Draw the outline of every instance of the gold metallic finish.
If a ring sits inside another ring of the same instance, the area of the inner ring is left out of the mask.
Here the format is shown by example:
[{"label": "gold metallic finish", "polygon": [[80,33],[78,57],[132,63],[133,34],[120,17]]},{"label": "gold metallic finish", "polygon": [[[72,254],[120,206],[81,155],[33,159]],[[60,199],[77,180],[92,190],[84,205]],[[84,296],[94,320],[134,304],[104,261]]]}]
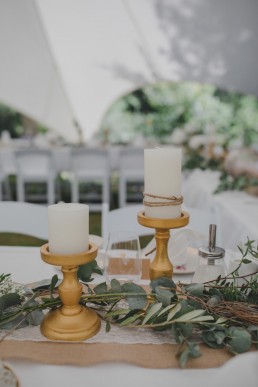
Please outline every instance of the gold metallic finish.
[{"label": "gold metallic finish", "polygon": [[155,256],[153,260],[150,265],[150,278],[151,280],[162,277],[167,277],[172,278],[173,274],[173,266],[169,258],[168,253],[168,243],[170,236],[170,229],[174,229],[179,228],[186,226],[189,222],[189,215],[187,212],[183,211],[180,218],[170,219],[149,218],[145,216],[144,211],[138,212],[138,223],[146,227],[155,228],[156,252]]},{"label": "gold metallic finish", "polygon": [[80,298],[82,294],[82,286],[77,277],[78,266],[93,261],[97,255],[98,249],[96,245],[90,242],[89,250],[80,254],[68,255],[58,255],[49,253],[48,243],[41,247],[41,257],[44,262],[54,265],[62,266],[63,280],[58,289],[61,300],[63,305],[55,310],[49,312],[42,321],[40,329],[43,335],[52,340],[79,341],[87,339],[95,335],[100,330],[100,320],[96,313],[86,307],[79,304]]}]

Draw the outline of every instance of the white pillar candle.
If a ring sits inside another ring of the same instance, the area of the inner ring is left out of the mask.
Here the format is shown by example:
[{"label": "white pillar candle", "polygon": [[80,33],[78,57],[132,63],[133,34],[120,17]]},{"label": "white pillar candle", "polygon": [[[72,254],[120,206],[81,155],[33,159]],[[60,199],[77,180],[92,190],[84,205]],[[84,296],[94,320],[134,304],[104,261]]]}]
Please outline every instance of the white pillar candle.
[{"label": "white pillar candle", "polygon": [[[147,194],[162,196],[167,197],[172,196],[181,197],[181,170],[182,150],[177,148],[156,148],[154,149],[144,149],[144,192]],[[181,205],[174,205],[151,207],[145,205],[145,216],[152,218],[171,219],[181,217]],[[152,202],[167,202],[167,200],[145,196],[145,201]]]},{"label": "white pillar candle", "polygon": [[89,249],[89,206],[84,204],[74,203],[59,203],[48,206],[48,224],[49,246],[49,250],[51,254],[65,255],[81,253]]}]

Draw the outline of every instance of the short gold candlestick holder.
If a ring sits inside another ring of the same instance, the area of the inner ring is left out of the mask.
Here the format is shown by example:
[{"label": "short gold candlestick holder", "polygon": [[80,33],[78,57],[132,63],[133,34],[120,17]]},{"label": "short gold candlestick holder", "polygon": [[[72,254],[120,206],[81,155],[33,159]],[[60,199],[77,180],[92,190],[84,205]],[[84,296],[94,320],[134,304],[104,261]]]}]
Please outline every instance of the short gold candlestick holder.
[{"label": "short gold candlestick holder", "polygon": [[181,217],[173,219],[166,219],[152,218],[146,217],[144,211],[138,212],[138,223],[146,227],[155,228],[156,252],[155,256],[153,260],[150,265],[150,278],[151,280],[162,277],[167,277],[172,278],[173,272],[173,266],[169,258],[168,253],[168,243],[170,236],[170,229],[174,229],[179,228],[186,226],[189,222],[189,214],[183,211],[181,214]]},{"label": "short gold candlestick holder", "polygon": [[98,250],[97,246],[91,242],[89,245],[89,250],[79,254],[62,255],[50,254],[48,243],[42,246],[40,250],[42,260],[49,264],[62,267],[63,276],[63,280],[58,289],[61,300],[63,305],[56,309],[47,313],[41,324],[41,333],[48,338],[52,340],[77,341],[84,340],[93,336],[100,330],[100,320],[95,312],[79,303],[82,293],[82,286],[77,277],[78,266],[90,262],[96,258]]}]

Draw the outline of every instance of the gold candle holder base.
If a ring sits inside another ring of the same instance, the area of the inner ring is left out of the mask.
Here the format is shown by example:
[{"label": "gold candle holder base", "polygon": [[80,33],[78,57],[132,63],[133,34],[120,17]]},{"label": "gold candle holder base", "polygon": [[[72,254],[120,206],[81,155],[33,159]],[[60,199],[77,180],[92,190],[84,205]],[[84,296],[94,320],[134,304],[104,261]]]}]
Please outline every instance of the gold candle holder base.
[{"label": "gold candle holder base", "polygon": [[144,211],[138,212],[138,223],[146,227],[155,228],[156,250],[156,254],[153,260],[150,265],[150,278],[151,280],[162,277],[167,277],[172,278],[173,272],[173,265],[169,259],[168,252],[168,243],[170,236],[170,229],[174,229],[179,228],[186,226],[189,222],[189,214],[183,211],[180,218],[171,219],[167,219],[151,218],[146,217]]},{"label": "gold candle holder base", "polygon": [[47,313],[42,322],[40,328],[43,335],[52,340],[77,341],[81,341],[89,338],[95,335],[100,330],[100,320],[98,316],[95,312],[80,304],[79,303],[82,292],[82,286],[77,277],[78,266],[90,262],[96,258],[98,250],[96,244],[90,243],[89,250],[80,254],[62,255],[50,254],[48,243],[41,247],[40,251],[42,260],[51,265],[61,266],[64,278],[58,289],[63,305],[56,309]]}]

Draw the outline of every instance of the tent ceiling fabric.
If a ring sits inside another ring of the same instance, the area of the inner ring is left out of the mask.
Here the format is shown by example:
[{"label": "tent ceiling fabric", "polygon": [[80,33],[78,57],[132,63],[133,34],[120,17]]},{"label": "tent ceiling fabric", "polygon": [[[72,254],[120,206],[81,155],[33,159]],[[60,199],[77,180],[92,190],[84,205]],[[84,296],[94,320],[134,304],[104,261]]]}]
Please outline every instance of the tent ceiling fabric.
[{"label": "tent ceiling fabric", "polygon": [[0,67],[0,101],[13,108],[27,115],[62,135],[71,141],[75,141],[78,136],[74,127],[73,120],[73,116],[65,93],[53,60],[38,14],[34,4],[31,0],[0,0],[0,50],[1,54]]},{"label": "tent ceiling fabric", "polygon": [[0,40],[1,48],[0,75],[0,99],[38,119],[45,124],[62,132],[70,141],[78,139],[78,134],[73,124],[73,118],[77,121],[83,133],[86,142],[98,128],[106,111],[116,99],[141,85],[159,80],[209,82],[230,90],[258,95],[257,63],[258,59],[258,2],[254,0],[230,0],[224,1],[200,0],[24,0],[0,0]]}]

